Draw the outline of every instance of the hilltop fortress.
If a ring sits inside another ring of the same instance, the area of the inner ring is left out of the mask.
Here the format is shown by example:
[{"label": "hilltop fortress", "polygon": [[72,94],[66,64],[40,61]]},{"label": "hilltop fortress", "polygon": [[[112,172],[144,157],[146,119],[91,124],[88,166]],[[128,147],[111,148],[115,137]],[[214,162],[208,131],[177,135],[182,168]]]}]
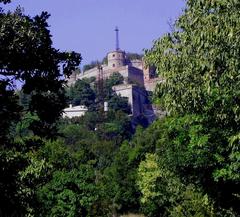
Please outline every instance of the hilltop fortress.
[{"label": "hilltop fortress", "polygon": [[107,54],[107,64],[100,65],[88,70],[81,73],[74,71],[68,80],[68,86],[72,85],[79,79],[94,77],[97,79],[106,79],[111,75],[116,72],[120,73],[124,79],[124,83],[119,85],[114,86],[113,89],[116,93],[124,97],[128,97],[128,101],[131,106],[132,113],[133,117],[137,117],[143,115],[151,122],[154,120],[155,116],[152,106],[148,99],[149,91],[153,91],[158,83],[162,81],[161,79],[157,77],[155,69],[152,67],[147,67],[145,64],[143,59],[140,60],[138,59],[131,60],[127,58],[125,51],[124,51],[119,48],[118,35],[118,30],[116,27],[116,50],[112,51]]}]

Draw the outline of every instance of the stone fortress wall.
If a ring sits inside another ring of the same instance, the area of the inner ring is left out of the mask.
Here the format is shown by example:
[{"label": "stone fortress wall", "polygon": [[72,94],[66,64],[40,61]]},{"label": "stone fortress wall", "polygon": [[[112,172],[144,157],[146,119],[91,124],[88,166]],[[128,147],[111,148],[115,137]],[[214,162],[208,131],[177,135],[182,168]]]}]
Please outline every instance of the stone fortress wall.
[{"label": "stone fortress wall", "polygon": [[148,91],[153,91],[158,83],[162,82],[162,79],[156,77],[156,71],[154,68],[146,66],[143,59],[130,60],[126,58],[126,54],[124,51],[120,50],[118,46],[116,46],[116,50],[112,51],[107,54],[108,63],[91,69],[81,73],[78,71],[73,72],[68,81],[68,85],[72,85],[79,79],[94,77],[98,80],[100,73],[100,68],[103,75],[103,79],[105,79],[112,75],[114,72],[118,72],[123,76],[124,80],[124,84],[118,85],[113,87],[113,90],[118,94],[124,97],[127,97],[132,110],[132,116],[137,117],[141,115],[147,115],[150,122],[154,119],[153,111],[152,106],[149,102],[148,95]]}]

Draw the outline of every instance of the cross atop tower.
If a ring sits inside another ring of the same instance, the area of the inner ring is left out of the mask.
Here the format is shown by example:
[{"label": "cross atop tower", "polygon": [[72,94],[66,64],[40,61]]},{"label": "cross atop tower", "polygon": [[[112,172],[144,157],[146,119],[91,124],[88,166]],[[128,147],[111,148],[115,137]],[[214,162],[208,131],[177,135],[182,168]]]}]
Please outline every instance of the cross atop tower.
[{"label": "cross atop tower", "polygon": [[116,26],[115,30],[116,34],[116,51],[120,50],[119,45],[119,30],[117,26]]}]

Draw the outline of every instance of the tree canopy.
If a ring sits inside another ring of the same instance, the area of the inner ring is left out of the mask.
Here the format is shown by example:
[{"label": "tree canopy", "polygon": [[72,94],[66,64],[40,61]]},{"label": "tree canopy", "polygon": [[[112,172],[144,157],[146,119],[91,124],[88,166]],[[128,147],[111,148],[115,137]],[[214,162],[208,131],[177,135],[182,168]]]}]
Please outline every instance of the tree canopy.
[{"label": "tree canopy", "polygon": [[[52,42],[47,20],[49,18],[49,14],[45,12],[32,18],[23,14],[21,9],[16,9],[14,13],[1,11],[0,18],[0,45],[1,49],[0,54],[0,76],[1,88],[6,91],[13,94],[16,82],[21,82],[23,92],[31,95],[30,103],[28,109],[31,112],[35,113],[39,116],[40,121],[32,126],[35,132],[41,135],[49,135],[49,131],[54,123],[61,114],[62,110],[65,106],[64,91],[63,87],[64,81],[62,77],[62,72],[69,76],[71,72],[80,63],[81,57],[79,54],[72,52],[61,52],[52,47]],[[8,105],[4,101],[2,103]]]},{"label": "tree canopy", "polygon": [[177,20],[175,30],[156,41],[152,49],[147,52],[147,60],[156,66],[158,71],[165,81],[159,88],[157,92],[158,96],[162,99],[161,102],[169,112],[188,113],[207,113],[213,118],[221,124],[227,124],[231,122],[235,127],[239,119],[238,84],[239,80],[239,56],[240,42],[238,34],[239,28],[239,3],[236,1],[209,1],[205,0],[197,1],[193,1],[189,0],[183,15]]},{"label": "tree canopy", "polygon": [[[24,187],[23,177],[26,175],[29,179],[36,180],[35,175],[40,174],[44,164],[44,160],[37,161],[30,157],[28,152],[38,148],[42,144],[41,139],[45,138],[49,138],[53,139],[57,134],[56,122],[59,118],[66,103],[65,98],[63,73],[69,76],[71,72],[80,62],[81,58],[80,54],[73,52],[61,52],[53,47],[51,37],[47,20],[49,16],[48,12],[43,12],[39,15],[32,17],[24,15],[21,9],[17,8],[14,12],[5,12],[1,7],[0,14],[0,120],[0,171],[1,175],[0,182],[0,200],[1,204],[0,211],[0,215],[6,216],[21,215],[29,209],[33,188],[29,188],[31,180],[28,180],[28,184]],[[27,138],[19,142],[12,134],[16,125],[28,111],[39,118],[33,118],[30,127],[35,136],[41,136],[42,138],[37,137]],[[30,95],[29,105],[23,109],[19,104],[18,96],[16,93],[16,87],[21,83],[23,93]],[[11,1],[0,1],[3,3],[8,3]],[[23,189],[27,191],[31,189],[28,194]],[[34,162],[36,167],[31,164]]]},{"label": "tree canopy", "polygon": [[67,95],[71,104],[75,105],[84,105],[88,107],[93,104],[94,104],[96,96],[94,95],[96,95],[94,91],[91,87],[89,82],[85,80],[77,80],[75,84],[72,87],[71,85],[67,91]]},{"label": "tree canopy", "polygon": [[240,38],[238,33],[240,29],[240,5],[238,1],[210,1],[204,0],[198,1],[188,0],[183,15],[178,19],[172,32],[155,41],[152,49],[146,51],[146,59],[148,63],[156,66],[160,76],[164,78],[164,82],[158,85],[155,96],[156,102],[162,105],[167,110],[169,115],[173,117],[172,121],[168,122],[169,126],[166,134],[162,134],[162,142],[158,148],[166,150],[169,160],[168,164],[175,161],[178,174],[189,183],[197,174],[189,176],[192,172],[204,175],[196,179],[220,207],[232,207],[236,210],[236,205],[239,201],[238,197],[239,177],[239,170],[240,166],[237,159],[240,150],[234,145],[238,138],[240,128],[239,84],[239,72]]},{"label": "tree canopy", "polygon": [[[186,0],[186,7],[172,31],[156,41],[151,49],[146,51],[145,58],[150,65],[156,66],[158,73],[166,80],[157,86],[154,100],[167,110],[167,115],[145,129],[139,127],[134,131],[129,113],[127,99],[116,95],[111,86],[121,84],[124,80],[120,73],[115,73],[100,84],[91,79],[80,80],[65,93],[63,74],[69,75],[81,60],[81,55],[73,52],[61,52],[53,47],[47,21],[49,15],[45,12],[33,18],[25,15],[18,9],[14,12],[5,12],[0,10],[0,165],[0,216],[116,216],[130,212],[140,213],[150,217],[164,216],[181,217],[185,216],[194,217],[239,217],[240,180],[239,147],[240,136],[239,129],[239,96],[240,30],[240,3],[235,0],[224,1],[194,0]],[[93,106],[84,116],[70,119],[59,117],[67,102],[68,98],[81,104]],[[109,112],[103,112],[103,101],[109,102]],[[16,92],[16,81],[22,82],[22,89]],[[0,0],[4,4],[9,0]]]}]

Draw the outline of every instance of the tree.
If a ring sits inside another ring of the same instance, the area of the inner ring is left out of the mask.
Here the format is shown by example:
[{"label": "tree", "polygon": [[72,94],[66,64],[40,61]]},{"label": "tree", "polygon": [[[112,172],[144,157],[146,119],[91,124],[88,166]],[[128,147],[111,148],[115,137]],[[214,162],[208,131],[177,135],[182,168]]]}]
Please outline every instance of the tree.
[{"label": "tree", "polygon": [[8,82],[6,81],[0,81],[0,120],[1,118],[0,127],[0,142],[1,146],[7,146],[10,141],[9,135],[11,124],[16,123],[20,118],[20,114],[21,108],[18,104],[18,100],[16,94],[15,96],[14,91],[8,88]]},{"label": "tree", "polygon": [[135,163],[137,158],[132,158],[130,157],[132,149],[126,140],[121,146],[118,152],[114,155],[114,159],[110,167],[106,168],[104,172],[104,176],[105,198],[111,209],[113,213],[124,213],[130,211],[135,211],[139,209],[139,193],[136,187],[136,176],[137,172]]},{"label": "tree", "polygon": [[[166,81],[159,86],[157,93],[162,103],[170,113],[176,112],[181,114],[190,113],[206,113],[211,119],[223,126],[231,127],[238,130],[239,114],[239,91],[237,85],[239,81],[238,71],[240,62],[239,60],[240,38],[238,34],[240,21],[236,18],[239,14],[239,3],[233,0],[229,1],[209,1],[205,0],[199,1],[188,0],[184,14],[180,17],[176,23],[176,29],[171,33],[156,41],[152,49],[147,51],[147,58],[148,62],[154,64],[160,74]],[[203,27],[208,31],[201,31]]]},{"label": "tree", "polygon": [[72,85],[68,91],[68,96],[70,100],[70,102],[74,105],[84,105],[88,107],[93,104],[94,104],[95,98],[95,94],[88,81],[84,80],[77,80],[73,87]]},{"label": "tree", "polygon": [[137,186],[137,173],[138,167],[140,162],[144,160],[146,153],[154,152],[156,148],[156,144],[159,133],[155,128],[149,128],[144,131],[142,127],[138,127],[134,136],[130,141],[123,141],[118,150],[114,154],[111,166],[107,167],[104,171],[104,176],[103,181],[105,189],[105,197],[112,211],[112,212],[116,212],[125,213],[130,211],[135,212],[139,212],[140,208],[140,192]]},{"label": "tree", "polygon": [[148,216],[157,216],[161,215],[163,216],[167,216],[168,210],[170,208],[179,202],[180,198],[180,194],[184,191],[183,186],[179,179],[170,171],[164,167],[164,164],[159,163],[158,155],[154,154],[146,154],[146,159],[139,164],[137,180],[137,184],[141,193],[141,199],[142,209],[144,213]]},{"label": "tree", "polygon": [[[239,154],[239,151],[234,144],[233,140],[237,140],[240,128],[239,83],[239,70],[240,38],[238,33],[240,24],[239,16],[240,6],[239,1],[211,1],[203,0],[199,1],[189,0],[183,14],[177,21],[173,32],[156,41],[152,49],[146,52],[146,58],[149,64],[155,65],[160,75],[166,80],[159,85],[156,94],[156,100],[165,107],[168,112],[174,119],[169,124],[178,128],[177,133],[171,126],[166,132],[168,143],[162,144],[167,150],[173,150],[168,155],[173,161],[180,160],[183,162],[178,165],[178,170],[185,169],[193,172],[205,174],[205,182],[198,180],[215,201],[217,206],[230,208],[232,207],[239,212],[238,205],[239,201],[238,197],[239,179],[238,175],[240,167],[236,158]],[[190,160],[190,152],[196,148],[199,155],[194,155],[195,159]],[[186,172],[180,176],[189,180]],[[185,131],[187,126],[189,132]],[[190,165],[191,162],[197,165]],[[179,148],[180,152],[175,151]],[[205,163],[202,161],[205,157]]]},{"label": "tree", "polygon": [[35,113],[40,117],[39,121],[34,123],[32,127],[35,133],[40,135],[47,136],[51,135],[51,129],[55,131],[53,124],[61,114],[62,110],[65,106],[65,99],[63,86],[64,81],[61,77],[60,65],[64,65],[62,69],[66,75],[70,75],[71,71],[80,63],[80,55],[76,53],[59,52],[59,51],[52,47],[51,37],[47,22],[49,15],[48,13],[44,12],[39,16],[32,18],[23,14],[21,10],[17,9],[14,13],[1,11],[0,18],[0,48],[0,63],[1,87],[5,86],[5,90],[14,92],[14,87],[13,82],[17,80],[24,82],[22,87],[23,93],[28,94],[32,93],[29,106],[29,111]]},{"label": "tree", "polygon": [[[65,95],[63,86],[65,82],[63,79],[62,72],[69,75],[81,61],[81,55],[73,52],[62,52],[52,47],[52,42],[47,20],[50,15],[46,12],[32,18],[23,14],[19,8],[14,12],[5,12],[1,7],[0,14],[0,120],[0,171],[1,175],[0,180],[0,200],[1,204],[0,211],[0,216],[24,216],[31,213],[31,205],[35,203],[34,196],[34,191],[36,183],[44,170],[43,161],[37,160],[32,156],[44,143],[41,138],[32,136],[31,137],[18,140],[13,136],[12,131],[23,114],[29,112],[35,117],[28,128],[31,128],[33,133],[42,137],[53,139],[56,135],[56,122],[61,115],[63,109],[66,103]],[[23,94],[30,95],[29,104],[24,110],[19,104],[19,98],[15,91],[16,87],[15,82],[21,82]],[[0,3],[8,3],[11,1],[5,0]]]},{"label": "tree", "polygon": [[114,111],[122,111],[128,114],[132,113],[131,112],[131,108],[128,102],[128,101],[127,97],[122,97],[114,93],[113,93],[111,97],[108,102],[109,109],[113,110]]},{"label": "tree", "polygon": [[102,123],[100,122],[98,125],[98,129],[97,134],[98,134],[100,138],[105,139],[111,141],[117,146],[121,144],[124,140],[129,139],[130,139],[132,134],[133,134],[133,131],[130,118],[123,112],[125,111],[117,110],[110,110],[106,115],[106,116]]},{"label": "tree", "polygon": [[53,173],[52,180],[38,190],[38,195],[39,199],[42,204],[40,211],[39,216],[62,216],[66,215],[70,217],[79,216],[94,216],[93,211],[93,204],[97,201],[98,197],[97,191],[97,187],[94,182],[95,180],[95,176],[94,171],[92,167],[88,165],[81,165],[78,169],[74,169],[70,171],[57,171]]},{"label": "tree", "polygon": [[115,72],[113,73],[109,76],[110,77],[106,79],[106,86],[107,88],[111,88],[116,85],[123,84],[124,80],[124,78],[119,72]]},{"label": "tree", "polygon": [[131,109],[129,104],[128,103],[128,99],[125,97],[121,97],[121,96],[116,94],[113,90],[113,86],[123,84],[124,80],[123,76],[118,72],[115,72],[109,76],[104,83],[104,100],[108,102],[109,109],[111,110],[118,111],[122,111],[128,114],[132,113],[131,112]]}]

